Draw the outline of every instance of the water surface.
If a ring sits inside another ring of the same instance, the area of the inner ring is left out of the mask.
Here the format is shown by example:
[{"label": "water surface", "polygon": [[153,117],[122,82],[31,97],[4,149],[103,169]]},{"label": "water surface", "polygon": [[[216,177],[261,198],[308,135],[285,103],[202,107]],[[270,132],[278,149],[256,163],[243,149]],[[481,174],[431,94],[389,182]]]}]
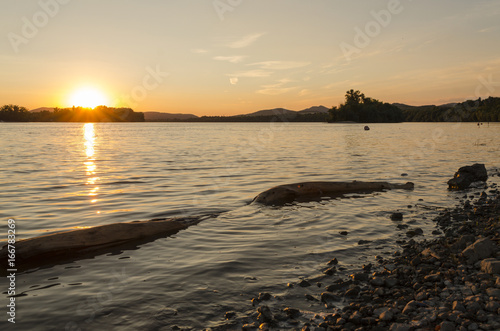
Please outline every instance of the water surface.
[{"label": "water surface", "polygon": [[[500,125],[496,123],[477,127],[476,123],[424,123],[372,124],[370,132],[357,124],[287,123],[123,123],[90,124],[56,123],[0,123],[0,227],[6,238],[8,217],[16,219],[19,239],[86,226],[163,217],[222,213],[173,236],[140,245],[139,249],[124,250],[19,274],[17,280],[17,292],[27,294],[17,298],[17,328],[42,330],[155,329],[175,325],[200,329],[221,323],[226,310],[252,311],[250,299],[265,291],[281,297],[283,301],[272,301],[270,305],[290,305],[303,309],[312,309],[303,298],[304,293],[316,294],[317,289],[288,289],[285,283],[320,274],[329,258],[337,257],[347,273],[378,255],[387,256],[397,248],[395,241],[405,236],[388,216],[398,210],[405,214],[404,224],[421,227],[428,236],[434,227],[430,219],[437,208],[454,205],[464,195],[447,191],[446,182],[461,165],[484,162],[490,171],[500,166]],[[337,181],[342,180],[375,180],[416,183],[413,191],[400,190],[272,207],[249,204],[255,195],[275,185],[306,181]],[[359,240],[371,241],[366,245],[358,245]],[[339,235],[340,231],[349,231],[349,236]]]}]

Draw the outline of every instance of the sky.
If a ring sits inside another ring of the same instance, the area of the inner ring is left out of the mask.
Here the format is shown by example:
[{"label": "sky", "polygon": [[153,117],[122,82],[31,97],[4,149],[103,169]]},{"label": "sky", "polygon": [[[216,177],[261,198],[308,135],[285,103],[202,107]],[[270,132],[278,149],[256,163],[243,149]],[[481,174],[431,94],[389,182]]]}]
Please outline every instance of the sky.
[{"label": "sky", "polygon": [[113,107],[130,107],[137,111],[153,111],[202,115],[232,115],[280,107],[295,110],[321,105],[331,108],[343,102],[345,93],[349,89],[359,90],[367,96],[386,102],[398,102],[412,105],[441,104],[500,95],[500,0],[362,0],[358,1],[336,0],[155,0],[143,1],[121,0],[25,0],[21,1],[1,1],[0,9],[0,104],[17,104],[30,109],[41,107],[70,107],[86,98]]}]

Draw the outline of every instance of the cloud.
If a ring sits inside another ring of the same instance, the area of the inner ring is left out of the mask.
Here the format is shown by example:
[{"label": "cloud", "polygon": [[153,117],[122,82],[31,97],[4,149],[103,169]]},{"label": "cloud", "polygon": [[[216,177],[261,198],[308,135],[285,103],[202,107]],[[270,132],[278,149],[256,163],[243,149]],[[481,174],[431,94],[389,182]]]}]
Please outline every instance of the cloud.
[{"label": "cloud", "polygon": [[291,91],[297,89],[297,87],[264,87],[263,89],[257,90],[257,93],[269,95],[277,95],[286,93]]},{"label": "cloud", "polygon": [[247,65],[252,66],[258,66],[263,69],[278,70],[282,70],[298,68],[307,66],[311,63],[309,62],[287,61],[263,61],[265,62],[260,62],[249,64]]},{"label": "cloud", "polygon": [[303,89],[297,94],[300,96],[304,96],[309,94],[312,92],[308,89]]},{"label": "cloud", "polygon": [[237,72],[232,74],[228,74],[228,76],[233,77],[269,77],[273,72],[262,70],[256,69],[258,70],[253,70]]},{"label": "cloud", "polygon": [[292,80],[285,78],[277,81],[277,83],[268,85],[263,85],[261,89],[256,91],[257,93],[269,95],[276,95],[283,94],[289,92],[298,88],[299,87],[292,86],[294,87],[284,87],[285,84],[292,82]]},{"label": "cloud", "polygon": [[243,61],[246,56],[217,56],[212,59],[222,61],[227,61],[233,63],[238,63]]},{"label": "cloud", "polygon": [[235,85],[238,83],[238,77],[230,77],[229,82],[230,80],[230,84]]},{"label": "cloud", "polygon": [[233,48],[242,48],[250,46],[253,43],[258,40],[261,36],[265,35],[265,33],[258,33],[254,34],[248,35],[239,40],[233,42],[228,45],[228,47]]}]

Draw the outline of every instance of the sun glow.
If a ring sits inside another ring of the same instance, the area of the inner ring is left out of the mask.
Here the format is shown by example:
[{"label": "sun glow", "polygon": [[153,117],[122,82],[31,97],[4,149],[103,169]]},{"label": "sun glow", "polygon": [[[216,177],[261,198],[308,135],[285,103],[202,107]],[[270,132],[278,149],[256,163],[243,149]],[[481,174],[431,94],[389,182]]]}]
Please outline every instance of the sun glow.
[{"label": "sun glow", "polygon": [[86,87],[85,88],[81,88],[75,91],[71,96],[69,101],[72,106],[79,107],[90,108],[94,108],[101,105],[107,105],[108,101],[107,97],[100,91],[94,88]]}]

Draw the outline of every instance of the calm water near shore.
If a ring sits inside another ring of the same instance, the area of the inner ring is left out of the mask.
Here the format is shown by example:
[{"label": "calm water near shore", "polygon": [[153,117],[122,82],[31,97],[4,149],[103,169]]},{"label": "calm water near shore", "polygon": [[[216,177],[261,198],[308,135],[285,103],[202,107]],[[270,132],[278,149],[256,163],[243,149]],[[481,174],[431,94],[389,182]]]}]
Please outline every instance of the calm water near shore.
[{"label": "calm water near shore", "polygon": [[[95,124],[60,123],[0,123],[0,228],[2,245],[7,237],[7,219],[16,218],[18,240],[79,227],[164,217],[222,213],[171,237],[156,240],[132,249],[18,274],[16,292],[26,294],[17,298],[16,327],[20,329],[59,330],[141,329],[154,330],[175,325],[197,330],[223,323],[225,310],[245,311],[252,309],[250,299],[266,291],[283,299],[269,304],[289,304],[307,311],[310,304],[302,298],[308,289],[287,289],[286,283],[321,274],[328,260],[337,256],[345,273],[373,260],[375,255],[388,256],[397,249],[396,240],[405,235],[389,217],[395,210],[403,212],[405,225],[422,228],[429,237],[435,225],[430,222],[438,207],[451,207],[465,194],[448,192],[446,182],[460,166],[484,162],[489,171],[500,168],[500,124],[438,123],[371,124],[369,132],[360,124],[283,123],[117,123]],[[374,180],[416,183],[413,191],[399,190],[295,204],[278,208],[249,204],[254,196],[272,186],[304,181],[339,181],[343,180]],[[2,302],[7,303],[5,279],[2,283]],[[371,241],[364,245],[357,244],[361,240]],[[340,235],[339,231],[349,231],[347,236]],[[489,180],[498,183],[498,176]],[[0,324],[6,325],[5,315]]]}]

